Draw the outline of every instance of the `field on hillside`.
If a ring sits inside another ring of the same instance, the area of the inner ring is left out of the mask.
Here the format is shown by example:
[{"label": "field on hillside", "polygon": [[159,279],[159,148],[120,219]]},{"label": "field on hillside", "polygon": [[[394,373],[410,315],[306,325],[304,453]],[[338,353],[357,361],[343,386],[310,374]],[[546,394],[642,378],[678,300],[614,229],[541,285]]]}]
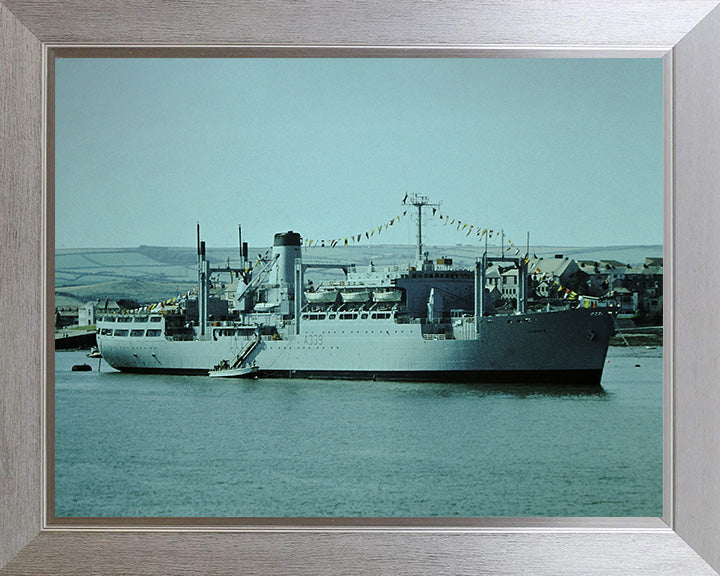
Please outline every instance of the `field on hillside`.
[{"label": "field on hillside", "polygon": [[[58,250],[55,256],[55,280],[56,306],[75,306],[89,301],[131,299],[141,303],[148,303],[171,298],[192,288],[197,284],[196,252],[195,248],[141,246],[137,248]],[[394,245],[312,247],[303,249],[303,257],[308,261],[364,265],[371,261],[377,266],[396,264],[407,265],[415,260],[415,247]],[[559,254],[576,259],[594,260],[607,259],[633,265],[642,265],[646,257],[662,257],[662,246],[647,246],[573,247],[531,247],[531,253],[544,258]],[[470,267],[481,254],[480,246],[457,245],[453,246],[426,246],[432,258],[446,257],[453,258],[456,266]],[[227,263],[238,266],[238,248],[208,249],[208,258],[213,266],[220,267]],[[308,277],[318,281],[331,277],[337,277],[338,272],[326,271],[313,271]],[[251,247],[248,251],[253,262],[270,247]],[[500,254],[499,246],[489,246],[489,255]]]}]

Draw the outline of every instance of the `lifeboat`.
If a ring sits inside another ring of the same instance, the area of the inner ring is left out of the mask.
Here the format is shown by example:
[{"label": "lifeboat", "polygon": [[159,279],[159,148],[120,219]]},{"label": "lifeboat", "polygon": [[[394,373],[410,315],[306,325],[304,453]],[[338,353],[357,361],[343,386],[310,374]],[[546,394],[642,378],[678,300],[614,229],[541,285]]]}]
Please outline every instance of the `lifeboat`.
[{"label": "lifeboat", "polygon": [[348,303],[360,303],[367,302],[370,298],[370,292],[367,290],[361,290],[359,291],[344,291],[340,293],[342,298],[343,302]]},{"label": "lifeboat", "polygon": [[306,291],[305,296],[308,302],[312,303],[323,304],[330,304],[334,303],[337,299],[338,294],[337,290],[319,290],[314,292]]},{"label": "lifeboat", "polygon": [[402,297],[402,293],[401,290],[391,289],[387,289],[385,290],[379,290],[373,291],[373,301],[379,303],[395,303],[400,301]]}]

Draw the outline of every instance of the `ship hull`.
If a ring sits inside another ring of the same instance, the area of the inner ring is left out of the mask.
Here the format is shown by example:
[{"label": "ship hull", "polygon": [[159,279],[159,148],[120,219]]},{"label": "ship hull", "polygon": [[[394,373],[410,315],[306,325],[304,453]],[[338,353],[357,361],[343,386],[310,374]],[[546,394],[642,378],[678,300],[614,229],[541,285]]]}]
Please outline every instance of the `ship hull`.
[{"label": "ship hull", "polygon": [[[258,370],[249,377],[265,378],[341,380],[391,381],[408,382],[433,382],[488,383],[539,384],[571,386],[600,386],[603,370],[500,370],[490,371],[486,370],[464,371],[399,371],[319,370]],[[208,375],[208,370],[198,369],[160,369],[137,367],[126,367],[121,370],[129,373],[152,374],[195,375]],[[242,378],[249,378],[246,374]]]},{"label": "ship hull", "polygon": [[[420,323],[398,323],[391,321],[306,321],[301,324],[299,334],[277,340],[263,339],[245,360],[258,366],[258,376],[309,378],[489,382],[515,382],[599,385],[613,324],[612,317],[608,312],[582,309],[481,318],[476,331],[474,319],[464,318],[457,321],[452,334],[435,335],[424,333]],[[210,340],[173,341],[162,338],[148,339],[98,336],[102,356],[112,367],[131,372],[205,374],[222,360],[231,361],[248,343],[245,337]]]}]

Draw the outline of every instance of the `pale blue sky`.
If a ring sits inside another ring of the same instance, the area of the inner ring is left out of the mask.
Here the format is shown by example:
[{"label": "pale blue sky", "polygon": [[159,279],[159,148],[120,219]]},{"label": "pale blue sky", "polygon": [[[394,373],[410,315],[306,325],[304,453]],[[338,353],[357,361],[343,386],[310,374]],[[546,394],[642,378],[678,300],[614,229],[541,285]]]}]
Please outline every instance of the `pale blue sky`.
[{"label": "pale blue sky", "polygon": [[[529,229],[534,245],[576,245],[662,244],[662,61],[649,59],[60,59],[56,61],[56,247],[60,248],[153,245],[194,246],[196,221],[200,221],[208,246],[234,246],[239,223],[250,245],[269,245],[275,232],[293,229],[306,238],[329,239],[361,233],[399,214],[404,193],[422,193],[443,204],[440,211],[469,224],[504,230],[520,245]],[[436,220],[426,226],[426,242],[436,244],[470,243],[472,238]],[[409,218],[383,233],[375,242],[414,243],[414,225]]]}]

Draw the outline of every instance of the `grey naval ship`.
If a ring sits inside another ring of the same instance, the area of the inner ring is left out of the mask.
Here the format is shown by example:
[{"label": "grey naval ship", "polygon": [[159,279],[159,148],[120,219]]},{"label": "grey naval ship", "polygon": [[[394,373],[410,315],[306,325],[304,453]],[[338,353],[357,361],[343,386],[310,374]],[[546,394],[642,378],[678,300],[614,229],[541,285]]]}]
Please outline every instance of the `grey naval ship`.
[{"label": "grey naval ship", "polygon": [[[614,323],[612,308],[583,308],[574,303],[559,309],[528,310],[527,257],[489,257],[486,249],[469,269],[454,268],[449,259],[430,260],[422,245],[422,215],[428,198],[415,195],[411,203],[417,208],[417,251],[414,265],[385,267],[337,262],[315,262],[303,257],[301,235],[292,231],[275,234],[272,249],[253,266],[247,257],[247,245],[240,237],[239,265],[211,267],[197,229],[198,286],[195,291],[162,304],[119,313],[98,313],[96,342],[107,364],[121,371],[201,374],[218,377],[295,377],[302,378],[553,383],[568,385],[599,385]],[[486,272],[491,261],[517,267],[519,280],[515,308],[502,312],[494,310],[486,284]],[[305,282],[305,273],[312,268],[342,269],[344,280],[311,285]]]}]

